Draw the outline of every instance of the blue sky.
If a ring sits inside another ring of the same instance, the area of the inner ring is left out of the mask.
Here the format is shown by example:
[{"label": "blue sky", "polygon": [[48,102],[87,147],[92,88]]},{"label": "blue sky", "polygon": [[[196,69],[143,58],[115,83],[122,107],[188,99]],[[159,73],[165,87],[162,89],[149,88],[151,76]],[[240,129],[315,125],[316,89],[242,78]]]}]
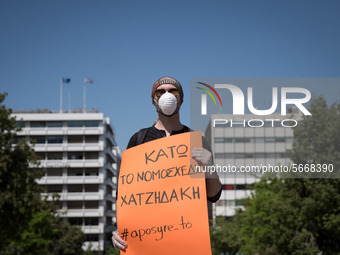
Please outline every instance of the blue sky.
[{"label": "blue sky", "polygon": [[[164,1],[160,0],[130,1],[113,0],[107,1],[71,0],[24,0],[20,1],[0,0],[0,91],[9,93],[5,104],[15,110],[30,110],[45,108],[55,111],[59,111],[59,80],[61,76],[73,79],[70,84],[65,84],[63,108],[67,110],[68,106],[67,95],[69,89],[71,96],[71,109],[81,108],[83,104],[83,80],[85,76],[96,79],[94,84],[87,84],[87,108],[96,108],[110,118],[119,147],[124,150],[131,135],[143,127],[150,126],[157,117],[150,95],[153,82],[163,75],[173,76],[183,84],[185,97],[180,120],[189,126],[189,87],[191,78],[316,78],[339,77],[340,65],[340,14],[340,2],[336,0],[296,0],[281,1],[271,0],[213,0],[209,1],[195,0]],[[334,90],[333,94],[338,98],[339,90]]]}]

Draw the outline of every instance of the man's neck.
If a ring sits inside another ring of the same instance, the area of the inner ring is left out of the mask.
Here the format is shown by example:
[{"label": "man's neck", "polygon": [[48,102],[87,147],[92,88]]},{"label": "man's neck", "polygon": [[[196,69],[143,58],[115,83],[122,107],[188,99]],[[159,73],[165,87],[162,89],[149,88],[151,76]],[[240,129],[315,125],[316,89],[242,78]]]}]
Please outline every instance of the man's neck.
[{"label": "man's neck", "polygon": [[179,119],[179,114],[177,113],[170,117],[169,117],[159,114],[159,118],[156,123],[155,126],[157,129],[161,130],[165,130],[167,136],[169,136],[173,130],[181,130],[183,127]]}]

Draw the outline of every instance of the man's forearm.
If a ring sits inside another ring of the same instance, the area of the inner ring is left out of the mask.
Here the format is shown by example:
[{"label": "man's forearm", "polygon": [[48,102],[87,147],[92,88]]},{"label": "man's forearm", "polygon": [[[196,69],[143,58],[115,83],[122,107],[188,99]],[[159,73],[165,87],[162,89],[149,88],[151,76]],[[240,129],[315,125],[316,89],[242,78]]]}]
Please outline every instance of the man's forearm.
[{"label": "man's forearm", "polygon": [[209,197],[213,197],[220,191],[221,187],[221,183],[217,175],[215,176],[217,177],[212,177],[206,178],[206,188],[207,196]]}]

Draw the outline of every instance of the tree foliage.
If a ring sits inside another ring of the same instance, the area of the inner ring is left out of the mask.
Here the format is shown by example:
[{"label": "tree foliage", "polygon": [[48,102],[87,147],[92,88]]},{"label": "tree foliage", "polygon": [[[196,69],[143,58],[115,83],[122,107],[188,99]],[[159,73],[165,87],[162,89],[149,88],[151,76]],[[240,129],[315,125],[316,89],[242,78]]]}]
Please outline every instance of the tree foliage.
[{"label": "tree foliage", "polygon": [[[263,178],[256,184],[256,188],[251,198],[246,200],[244,212],[237,212],[234,221],[220,222],[212,229],[212,246],[216,245],[217,250],[213,254],[225,252],[235,253],[235,249],[244,254],[340,254],[340,180],[338,176],[340,169],[340,107],[337,103],[328,108],[325,101],[321,96],[312,101],[310,108],[311,116],[304,117],[303,122],[294,129],[294,140],[292,148],[289,154],[293,162],[297,164],[333,164],[334,168],[333,172],[326,175],[317,175],[315,179],[310,173],[307,178]],[[217,235],[219,229],[224,232]]]},{"label": "tree foliage", "polygon": [[56,213],[55,203],[42,199],[40,194],[41,190],[36,181],[42,176],[44,170],[37,168],[31,168],[30,164],[37,165],[37,158],[32,148],[23,141],[14,146],[12,144],[16,137],[16,132],[20,131],[16,124],[15,119],[11,117],[12,109],[7,109],[3,103],[7,94],[0,94],[0,248],[0,255],[41,254],[83,254],[81,247],[85,237],[79,228],[72,226],[65,220],[59,217]]},{"label": "tree foliage", "polygon": [[223,217],[216,217],[215,224],[210,229],[212,252],[214,254],[219,254],[226,251],[230,254],[235,254],[239,251],[240,247],[240,240],[238,236],[238,227],[240,224],[239,219],[240,221],[240,211],[238,211],[234,217],[227,219]]}]

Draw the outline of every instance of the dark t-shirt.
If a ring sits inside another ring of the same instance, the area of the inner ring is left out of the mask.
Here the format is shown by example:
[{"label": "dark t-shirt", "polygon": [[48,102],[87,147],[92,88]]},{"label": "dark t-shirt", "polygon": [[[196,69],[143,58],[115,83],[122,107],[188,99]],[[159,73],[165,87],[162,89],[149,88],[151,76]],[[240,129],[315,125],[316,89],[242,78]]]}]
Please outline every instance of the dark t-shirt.
[{"label": "dark t-shirt", "polygon": [[[145,136],[142,139],[142,141],[138,141],[138,134],[142,131],[140,131],[136,133],[131,137],[129,142],[127,146],[127,149],[131,148],[140,144],[152,141],[157,139],[166,137],[166,134],[164,130],[160,130],[156,128],[154,127],[156,126],[152,126],[146,130]],[[183,125],[183,128],[180,130],[176,130],[172,131],[170,135],[174,135],[183,133],[191,131],[189,127]],[[219,200],[221,193],[222,189],[220,189],[220,190],[215,196],[211,197],[207,196],[207,200],[213,203],[217,202]],[[211,152],[211,148],[209,144],[204,137],[202,137],[202,141],[203,147]]]}]

